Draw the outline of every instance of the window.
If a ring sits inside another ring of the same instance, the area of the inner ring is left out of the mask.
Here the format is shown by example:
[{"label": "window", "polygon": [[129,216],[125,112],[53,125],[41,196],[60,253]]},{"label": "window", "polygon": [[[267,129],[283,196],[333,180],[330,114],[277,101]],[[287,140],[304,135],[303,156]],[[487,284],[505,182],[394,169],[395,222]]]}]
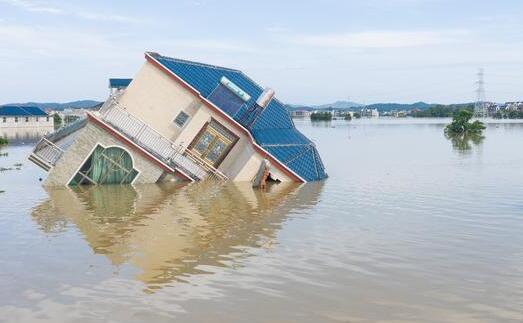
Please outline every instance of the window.
[{"label": "window", "polygon": [[220,124],[214,120],[211,120],[200,132],[200,133],[191,144],[191,151],[198,157],[216,167],[218,166],[228,153],[237,140],[238,138],[232,133]]},{"label": "window", "polygon": [[49,122],[49,117],[46,117],[46,121]]},{"label": "window", "polygon": [[25,117],[25,122],[29,122],[29,117]]},{"label": "window", "polygon": [[118,147],[113,147],[105,148],[99,145],[97,145],[93,152],[85,162],[69,184],[70,185],[99,184],[130,184],[138,174],[138,171],[134,169],[132,159],[129,153],[123,149]]},{"label": "window", "polygon": [[36,117],[35,121],[36,120],[37,123],[39,121],[39,117]]},{"label": "window", "polygon": [[18,117],[15,117],[14,120],[16,124],[18,121]]},{"label": "window", "polygon": [[6,123],[7,119],[6,117],[3,117],[2,120],[3,123]]},{"label": "window", "polygon": [[183,111],[181,111],[176,118],[175,117],[174,123],[180,127],[183,127],[184,125],[187,121],[189,117],[190,116]]}]

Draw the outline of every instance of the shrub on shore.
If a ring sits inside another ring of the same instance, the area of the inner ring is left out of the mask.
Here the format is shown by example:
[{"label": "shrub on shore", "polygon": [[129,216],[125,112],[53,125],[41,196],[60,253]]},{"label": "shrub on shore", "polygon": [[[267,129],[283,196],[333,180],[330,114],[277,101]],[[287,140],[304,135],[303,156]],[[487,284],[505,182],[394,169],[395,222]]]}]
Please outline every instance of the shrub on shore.
[{"label": "shrub on shore", "polygon": [[331,121],[332,119],[332,113],[330,112],[314,112],[310,115],[310,119],[313,121]]}]

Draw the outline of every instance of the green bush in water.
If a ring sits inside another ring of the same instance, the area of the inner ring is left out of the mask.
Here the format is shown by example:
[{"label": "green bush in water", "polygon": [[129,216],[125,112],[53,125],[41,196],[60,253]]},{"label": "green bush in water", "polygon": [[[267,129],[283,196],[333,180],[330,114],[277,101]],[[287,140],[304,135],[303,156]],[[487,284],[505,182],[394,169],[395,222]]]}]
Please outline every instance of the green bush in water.
[{"label": "green bush in water", "polygon": [[485,127],[484,123],[478,120],[470,122],[473,116],[473,112],[469,110],[461,110],[453,117],[453,121],[445,127],[445,132],[449,135],[461,135],[470,134],[481,135]]}]

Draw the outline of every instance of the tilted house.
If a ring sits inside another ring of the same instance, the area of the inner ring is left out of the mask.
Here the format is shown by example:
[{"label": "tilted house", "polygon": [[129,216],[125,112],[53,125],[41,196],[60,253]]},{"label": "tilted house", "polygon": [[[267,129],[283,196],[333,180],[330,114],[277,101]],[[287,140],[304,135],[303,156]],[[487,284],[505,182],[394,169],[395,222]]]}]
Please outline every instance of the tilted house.
[{"label": "tilted house", "polygon": [[321,180],[327,177],[323,164],[314,144],[297,130],[283,104],[273,97],[274,91],[262,88],[240,71],[232,69],[166,57],[155,53],[145,53],[146,62],[131,82],[114,92],[98,112],[87,113],[87,118],[76,122],[42,139],[35,148],[29,159],[50,172],[46,185],[64,185],[126,183],[150,183],[169,180],[185,180],[196,181],[211,177],[222,180],[245,181],[258,181],[262,176],[273,180],[304,182]]}]

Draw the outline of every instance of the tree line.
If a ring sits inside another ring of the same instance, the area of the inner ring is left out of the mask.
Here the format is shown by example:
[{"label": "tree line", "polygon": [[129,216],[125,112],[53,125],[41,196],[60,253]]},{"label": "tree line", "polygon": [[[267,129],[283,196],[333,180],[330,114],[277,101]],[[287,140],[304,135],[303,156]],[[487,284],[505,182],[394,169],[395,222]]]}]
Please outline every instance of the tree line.
[{"label": "tree line", "polygon": [[465,110],[472,111],[474,110],[474,104],[455,104],[453,105],[435,105],[428,108],[424,110],[418,111],[413,111],[411,115],[414,117],[422,118],[429,117],[440,118],[457,116],[461,110]]}]

